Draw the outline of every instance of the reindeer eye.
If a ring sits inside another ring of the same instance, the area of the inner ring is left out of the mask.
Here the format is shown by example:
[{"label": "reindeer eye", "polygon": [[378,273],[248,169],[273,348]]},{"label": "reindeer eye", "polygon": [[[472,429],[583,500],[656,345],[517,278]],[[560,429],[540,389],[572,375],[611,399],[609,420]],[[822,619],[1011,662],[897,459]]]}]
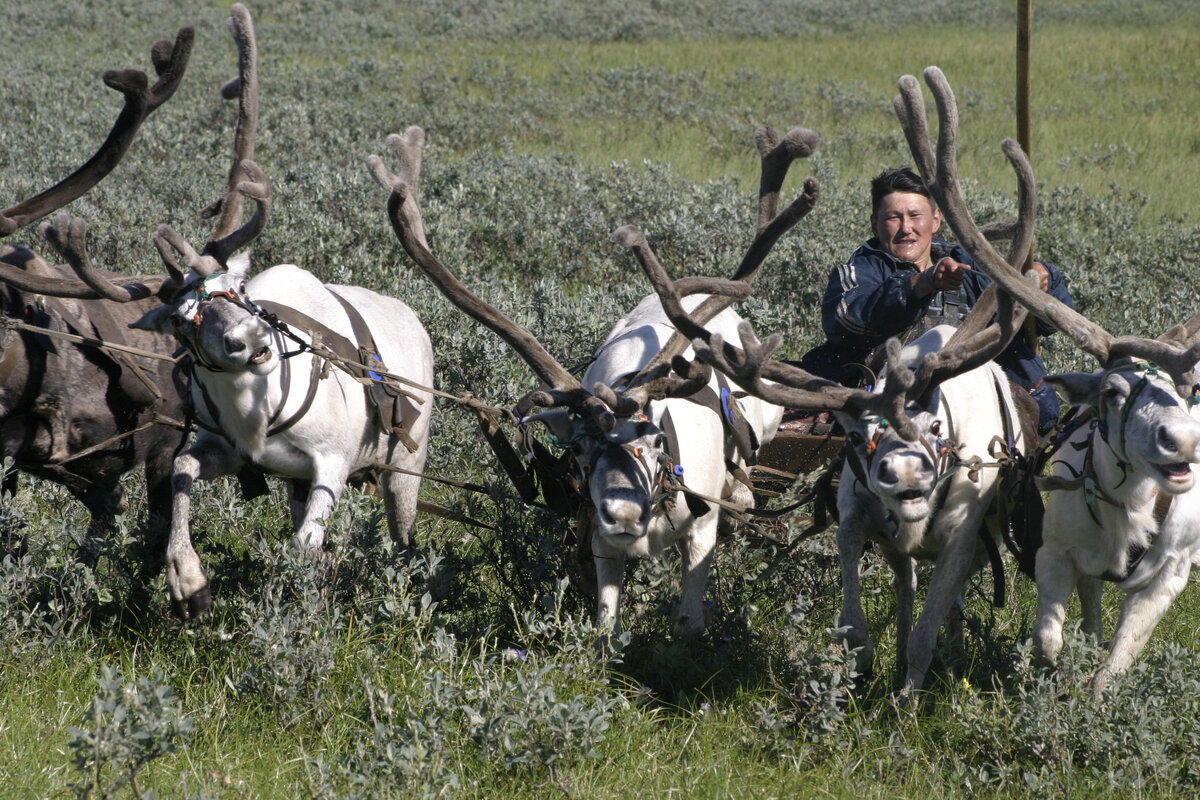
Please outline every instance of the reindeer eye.
[{"label": "reindeer eye", "polygon": [[246,285],[245,281],[242,281],[239,286],[239,290],[238,288],[239,293],[244,295],[246,291]]},{"label": "reindeer eye", "polygon": [[935,420],[932,424],[931,431],[934,436],[941,436],[941,420]]}]

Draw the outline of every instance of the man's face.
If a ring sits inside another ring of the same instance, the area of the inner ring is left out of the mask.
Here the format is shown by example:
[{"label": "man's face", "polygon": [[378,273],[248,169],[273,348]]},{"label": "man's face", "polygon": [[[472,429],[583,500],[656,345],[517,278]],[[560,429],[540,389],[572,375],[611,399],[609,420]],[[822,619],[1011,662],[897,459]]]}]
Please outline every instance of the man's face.
[{"label": "man's face", "polygon": [[942,218],[939,210],[934,209],[928,198],[916,193],[895,192],[884,197],[875,210],[872,220],[873,231],[884,249],[900,261],[911,262],[924,269],[930,261],[932,236],[940,229]]}]

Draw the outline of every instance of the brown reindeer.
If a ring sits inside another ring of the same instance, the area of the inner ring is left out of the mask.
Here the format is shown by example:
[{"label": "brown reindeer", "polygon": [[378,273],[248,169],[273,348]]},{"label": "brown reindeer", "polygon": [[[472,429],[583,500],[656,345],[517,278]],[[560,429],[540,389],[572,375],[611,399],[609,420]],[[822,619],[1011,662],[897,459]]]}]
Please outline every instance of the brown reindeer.
[{"label": "brown reindeer", "polygon": [[[169,479],[171,453],[179,443],[182,412],[169,361],[96,346],[96,339],[169,358],[176,345],[168,336],[128,330],[127,326],[153,305],[148,300],[127,308],[105,300],[93,289],[76,281],[66,266],[52,266],[26,247],[10,244],[0,248],[0,299],[5,329],[0,334],[0,449],[19,471],[60,484],[87,507],[92,519],[80,550],[85,561],[95,562],[95,539],[125,506],[119,478],[135,466],[144,466],[151,517],[165,523],[170,514]],[[104,83],[124,95],[124,105],[104,143],[86,163],[54,186],[0,212],[0,236],[7,236],[59,209],[88,192],[120,162],[145,118],[173,95],[182,78],[194,39],[192,28],[182,28],[173,43],[159,39],[150,51],[158,79],[152,86],[139,70],[112,70],[103,74]],[[52,246],[70,259],[87,259],[85,223],[62,216],[41,230]],[[147,295],[161,280],[108,273],[109,279]],[[16,488],[14,473],[4,485],[9,492]]]}]

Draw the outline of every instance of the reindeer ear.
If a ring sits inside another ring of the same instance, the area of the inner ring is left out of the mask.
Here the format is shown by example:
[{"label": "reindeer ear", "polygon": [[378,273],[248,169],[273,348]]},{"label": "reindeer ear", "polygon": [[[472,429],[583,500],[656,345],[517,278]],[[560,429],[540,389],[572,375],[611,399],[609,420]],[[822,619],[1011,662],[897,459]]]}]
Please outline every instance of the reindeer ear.
[{"label": "reindeer ear", "polygon": [[538,413],[529,417],[527,421],[536,421],[544,424],[554,438],[564,445],[571,441],[575,433],[574,424],[571,418],[571,413],[566,409],[559,408]]},{"label": "reindeer ear", "polygon": [[227,274],[238,279],[245,279],[249,272],[251,263],[251,251],[247,249],[229,258],[227,262]]},{"label": "reindeer ear", "polygon": [[1089,373],[1074,372],[1051,375],[1047,375],[1044,379],[1045,383],[1051,386],[1069,405],[1085,405],[1096,407],[1099,403],[1099,394],[1103,379],[1103,373]]},{"label": "reindeer ear", "polygon": [[134,322],[130,323],[128,327],[133,329],[146,330],[161,333],[172,333],[173,329],[171,320],[172,306],[162,305],[153,309]]},{"label": "reindeer ear", "polygon": [[860,417],[856,414],[840,410],[834,410],[833,413],[844,431],[849,431],[857,425]]}]

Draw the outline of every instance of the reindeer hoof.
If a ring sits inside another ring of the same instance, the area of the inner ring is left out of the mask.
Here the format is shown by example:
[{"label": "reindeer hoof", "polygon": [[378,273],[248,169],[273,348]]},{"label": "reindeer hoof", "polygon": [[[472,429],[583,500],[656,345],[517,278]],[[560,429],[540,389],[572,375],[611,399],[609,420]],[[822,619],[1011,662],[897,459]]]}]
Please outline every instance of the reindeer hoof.
[{"label": "reindeer hoof", "polygon": [[186,622],[192,618],[201,616],[210,610],[212,602],[210,588],[206,585],[191,596],[181,601],[174,601],[175,615],[182,621]]}]

